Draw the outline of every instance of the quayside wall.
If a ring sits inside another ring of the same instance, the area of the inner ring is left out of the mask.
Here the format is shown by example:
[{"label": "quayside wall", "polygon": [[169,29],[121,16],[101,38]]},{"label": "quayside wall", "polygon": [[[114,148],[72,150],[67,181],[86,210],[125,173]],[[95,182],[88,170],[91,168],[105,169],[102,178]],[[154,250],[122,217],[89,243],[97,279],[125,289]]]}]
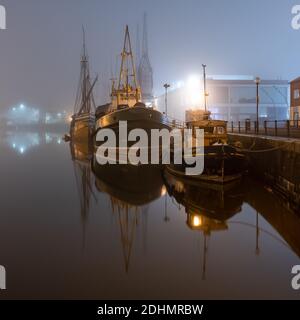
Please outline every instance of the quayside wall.
[{"label": "quayside wall", "polygon": [[239,150],[247,155],[249,168],[249,172],[259,178],[263,179],[274,187],[279,192],[290,201],[294,208],[300,210],[300,139],[293,139],[274,137],[251,135],[233,133],[228,135],[229,137],[229,143],[240,148]]}]

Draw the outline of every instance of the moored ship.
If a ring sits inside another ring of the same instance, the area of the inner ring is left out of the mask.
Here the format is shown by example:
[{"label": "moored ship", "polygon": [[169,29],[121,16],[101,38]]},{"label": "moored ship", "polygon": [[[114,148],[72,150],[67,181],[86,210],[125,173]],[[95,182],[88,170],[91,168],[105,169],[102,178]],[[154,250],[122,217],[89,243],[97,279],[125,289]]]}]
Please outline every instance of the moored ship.
[{"label": "moored ship", "polygon": [[186,168],[194,166],[188,164],[189,162],[184,160],[182,164],[177,164],[173,163],[166,166],[166,170],[170,173],[174,175],[185,179],[205,182],[219,184],[224,184],[233,182],[241,178],[246,168],[246,159],[245,155],[240,153],[232,146],[228,145],[227,136],[227,125],[226,121],[218,120],[210,120],[210,112],[204,112],[199,111],[187,111],[186,122],[187,128],[192,130],[193,135],[193,139],[196,139],[196,130],[199,129],[203,130],[204,134],[204,144],[202,149],[204,154],[197,155],[197,149],[193,147],[192,156],[204,156],[204,169],[202,173],[198,175],[186,175]]},{"label": "moored ship", "polygon": [[96,124],[95,128],[96,132],[101,129],[106,128],[113,129],[117,134],[119,131],[119,125],[120,121],[127,121],[127,128],[128,132],[133,129],[143,129],[148,133],[148,137],[151,129],[170,129],[167,118],[165,115],[151,107],[147,107],[142,101],[142,93],[137,81],[135,66],[133,56],[129,31],[128,26],[126,26],[125,36],[123,50],[121,56],[122,57],[121,66],[117,88],[115,86],[115,81],[112,82],[111,97],[111,102],[107,104],[98,107],[96,111]]},{"label": "moored ship", "polygon": [[84,142],[88,143],[94,131],[95,119],[94,110],[95,112],[95,103],[93,95],[93,89],[97,81],[97,77],[91,84],[89,65],[87,54],[86,51],[85,36],[84,29],[83,31],[83,52],[81,60],[81,68],[80,79],[77,92],[75,106],[70,126],[70,137],[72,141],[80,142]]}]

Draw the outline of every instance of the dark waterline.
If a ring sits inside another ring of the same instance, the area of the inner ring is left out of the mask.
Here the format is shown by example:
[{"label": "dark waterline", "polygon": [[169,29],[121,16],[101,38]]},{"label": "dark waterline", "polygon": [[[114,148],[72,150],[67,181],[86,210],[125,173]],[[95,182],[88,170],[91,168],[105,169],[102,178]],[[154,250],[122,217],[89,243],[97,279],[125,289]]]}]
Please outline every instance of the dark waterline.
[{"label": "dark waterline", "polygon": [[266,187],[250,179],[226,192],[215,191],[184,184],[163,173],[160,168],[103,167],[92,170],[83,145],[72,148],[61,140],[62,133],[28,132],[2,132],[0,146],[0,189],[1,193],[0,212],[0,265],[5,266],[7,273],[7,290],[0,292],[0,298],[115,299],[178,299],[286,298],[299,299],[299,294],[291,288],[291,267],[300,263],[300,217],[288,210],[286,204]]}]

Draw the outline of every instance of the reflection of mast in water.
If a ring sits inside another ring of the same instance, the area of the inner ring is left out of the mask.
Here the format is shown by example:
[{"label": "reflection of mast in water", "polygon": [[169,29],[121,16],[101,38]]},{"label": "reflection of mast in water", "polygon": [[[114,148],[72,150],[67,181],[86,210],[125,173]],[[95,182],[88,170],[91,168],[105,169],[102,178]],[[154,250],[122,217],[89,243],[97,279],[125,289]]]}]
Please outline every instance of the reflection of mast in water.
[{"label": "reflection of mast in water", "polygon": [[136,228],[138,224],[138,211],[136,208],[134,212],[129,212],[131,211],[129,206],[124,206],[126,207],[122,210],[121,211],[119,206],[118,211],[118,215],[121,234],[121,240],[123,248],[123,252],[126,272],[128,272],[129,268],[130,261],[133,243],[135,238]]},{"label": "reflection of mast in water", "polygon": [[90,147],[85,144],[81,144],[71,143],[70,145],[74,169],[75,179],[80,201],[80,207],[81,217],[83,229],[83,245],[84,247],[85,235],[85,224],[87,220],[90,208],[91,195],[93,195],[92,184],[92,179],[93,175],[91,169],[91,154]]},{"label": "reflection of mast in water", "polygon": [[165,196],[165,208],[164,212],[165,210],[164,222],[168,222],[170,221],[170,217],[168,215],[168,210],[167,212],[168,207],[168,203],[167,202],[168,198],[166,194]]},{"label": "reflection of mast in water", "polygon": [[259,214],[260,213],[256,212],[256,255],[259,255],[260,254],[259,241],[259,224],[258,222]]},{"label": "reflection of mast in water", "polygon": [[204,245],[203,252],[203,257],[202,261],[203,259],[202,275],[202,280],[205,280],[206,278],[206,258],[208,249],[207,242],[207,237],[205,233],[203,234],[204,238],[203,245]]},{"label": "reflection of mast in water", "polygon": [[80,197],[81,215],[83,221],[85,221],[88,217],[89,210],[90,206],[91,190],[91,171],[89,165],[78,161],[74,161],[73,163],[74,167],[74,170],[78,192]]},{"label": "reflection of mast in water", "polygon": [[[113,213],[118,214],[118,220],[120,228],[121,239],[125,263],[125,270],[128,272],[134,244],[136,236],[141,237],[140,243],[146,250],[147,242],[147,224],[148,208],[149,204],[158,199],[165,194],[166,190],[163,185],[161,174],[161,168],[158,166],[153,166],[143,165],[139,166],[123,165],[116,165],[112,166],[106,165],[100,166],[94,159],[92,168],[96,178],[95,186],[100,192],[104,192],[110,197],[112,210]],[[139,224],[142,228],[137,228]]]},{"label": "reflection of mast in water", "polygon": [[131,255],[137,227],[138,225],[138,218],[139,210],[137,207],[133,207],[125,203],[115,199],[111,197],[112,210],[115,214],[116,210],[118,214],[118,219],[120,228],[121,240],[125,265],[125,269],[128,274],[129,268]]},{"label": "reflection of mast in water", "polygon": [[241,211],[241,206],[243,202],[243,198],[240,192],[239,185],[234,184],[227,187],[212,186],[205,184],[195,184],[191,181],[182,179],[165,172],[164,177],[166,186],[170,197],[174,198],[178,204],[184,206],[187,217],[187,225],[191,230],[203,233],[202,272],[202,279],[206,280],[208,244],[211,234],[220,231],[226,231],[228,228],[227,221],[233,216]]}]

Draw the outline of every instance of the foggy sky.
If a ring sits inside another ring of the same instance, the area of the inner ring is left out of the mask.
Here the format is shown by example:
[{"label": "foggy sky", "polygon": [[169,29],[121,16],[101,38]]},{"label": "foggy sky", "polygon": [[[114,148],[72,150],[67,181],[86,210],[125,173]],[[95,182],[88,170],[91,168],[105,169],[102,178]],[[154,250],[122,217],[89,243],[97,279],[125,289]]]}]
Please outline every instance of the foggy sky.
[{"label": "foggy sky", "polygon": [[148,30],[150,58],[154,72],[155,93],[161,92],[163,83],[185,79],[190,74],[201,74],[201,64],[206,62],[208,74],[232,74],[259,75],[263,78],[281,78],[289,80],[300,75],[300,31],[296,31],[291,28],[291,8],[298,0],[143,0],[0,0],[0,5],[5,5],[7,12],[7,31],[0,30],[0,111],[21,102],[47,110],[73,109],[79,73],[79,64],[81,49],[81,25],[86,27],[88,51],[93,75],[99,74],[100,80],[96,89],[97,103],[105,103],[108,97],[112,65],[114,70],[116,57],[121,51],[125,25],[129,24],[134,52],[135,46],[137,23],[141,24],[144,11],[148,13]]}]

